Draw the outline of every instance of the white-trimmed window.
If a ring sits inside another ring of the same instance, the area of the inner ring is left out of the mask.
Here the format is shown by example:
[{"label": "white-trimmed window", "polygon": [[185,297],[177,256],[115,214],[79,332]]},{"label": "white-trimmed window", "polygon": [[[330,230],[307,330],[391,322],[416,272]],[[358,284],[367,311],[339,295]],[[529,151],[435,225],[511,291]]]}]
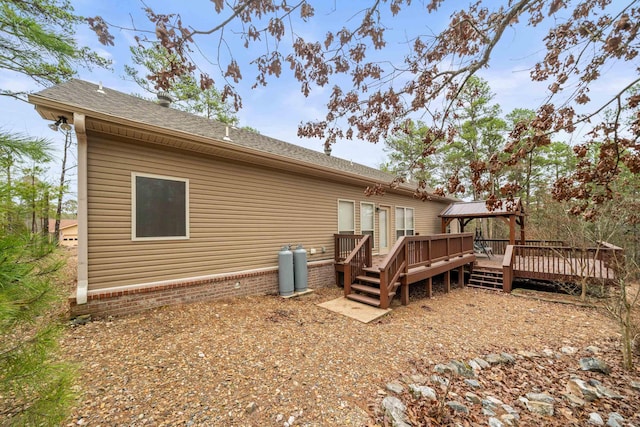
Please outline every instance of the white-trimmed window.
[{"label": "white-trimmed window", "polygon": [[338,200],[338,234],[355,234],[355,201]]},{"label": "white-trimmed window", "polygon": [[189,238],[189,179],[132,172],[132,240],[160,240],[183,239]]},{"label": "white-trimmed window", "polygon": [[415,234],[414,225],[414,208],[396,207],[395,213],[396,231],[396,238],[400,238],[402,236],[411,236]]},{"label": "white-trimmed window", "polygon": [[360,222],[361,234],[365,235],[369,235],[371,240],[371,246],[375,248],[374,233],[374,224],[375,206],[373,203],[369,203],[361,202],[360,207]]}]

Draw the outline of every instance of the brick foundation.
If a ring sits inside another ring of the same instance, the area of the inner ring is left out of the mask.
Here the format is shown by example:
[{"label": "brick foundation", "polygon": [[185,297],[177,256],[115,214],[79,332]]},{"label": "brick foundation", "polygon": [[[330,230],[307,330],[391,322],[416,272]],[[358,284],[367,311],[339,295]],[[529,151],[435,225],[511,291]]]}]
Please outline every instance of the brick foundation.
[{"label": "brick foundation", "polygon": [[[140,312],[162,306],[205,301],[230,297],[257,295],[277,294],[279,290],[278,285],[278,269],[271,269],[266,271],[248,272],[243,272],[198,280],[182,280],[155,286],[151,285],[135,289],[130,289],[119,291],[108,291],[101,293],[89,295],[86,304],[77,305],[75,297],[70,298],[70,309],[72,317],[88,314],[95,318],[99,318],[111,315],[116,316]],[[322,287],[335,286],[335,278],[333,261],[321,261],[308,264],[308,287],[313,289]]]}]

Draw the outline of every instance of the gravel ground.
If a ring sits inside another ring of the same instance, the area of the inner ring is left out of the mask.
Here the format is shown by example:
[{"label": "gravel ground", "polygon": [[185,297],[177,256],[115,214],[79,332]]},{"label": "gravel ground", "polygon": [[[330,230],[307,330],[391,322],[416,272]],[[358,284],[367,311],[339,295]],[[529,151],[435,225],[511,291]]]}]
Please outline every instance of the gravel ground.
[{"label": "gravel ground", "polygon": [[62,343],[65,357],[77,363],[81,374],[78,383],[79,400],[67,424],[96,426],[135,425],[283,426],[287,424],[312,426],[377,425],[381,423],[377,409],[388,381],[418,372],[418,367],[502,351],[559,349],[563,346],[582,348],[591,345],[613,348],[618,331],[611,321],[594,309],[527,299],[495,292],[470,289],[456,289],[447,295],[438,291],[433,299],[426,299],[419,288],[414,287],[408,307],[396,305],[390,314],[373,323],[363,324],[321,308],[316,304],[341,296],[341,288],[322,289],[300,298],[283,299],[276,296],[256,296],[161,308],[141,314],[97,321],[69,328]]}]

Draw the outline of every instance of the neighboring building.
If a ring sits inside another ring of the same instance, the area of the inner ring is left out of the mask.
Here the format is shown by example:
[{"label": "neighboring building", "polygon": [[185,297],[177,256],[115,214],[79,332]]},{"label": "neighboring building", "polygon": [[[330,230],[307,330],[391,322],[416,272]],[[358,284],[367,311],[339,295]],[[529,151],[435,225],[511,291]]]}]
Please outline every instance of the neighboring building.
[{"label": "neighboring building", "polygon": [[[78,242],[78,219],[61,219],[59,229],[59,245],[63,246],[72,247],[77,246]],[[48,219],[48,231],[52,236],[55,232],[55,219]]]},{"label": "neighboring building", "polygon": [[388,185],[392,177],[380,171],[248,131],[228,127],[222,124],[76,79],[29,96],[42,118],[74,124],[78,142],[78,288],[72,302],[72,313],[120,314],[168,304],[231,296],[278,292],[278,252],[284,244],[302,244],[309,250],[309,288],[334,285],[334,233],[372,234],[375,253],[384,254],[401,234],[431,234],[441,232],[439,214],[452,200],[435,196],[427,203],[413,198],[413,185],[403,185],[381,196],[365,197],[364,188],[378,183]]}]

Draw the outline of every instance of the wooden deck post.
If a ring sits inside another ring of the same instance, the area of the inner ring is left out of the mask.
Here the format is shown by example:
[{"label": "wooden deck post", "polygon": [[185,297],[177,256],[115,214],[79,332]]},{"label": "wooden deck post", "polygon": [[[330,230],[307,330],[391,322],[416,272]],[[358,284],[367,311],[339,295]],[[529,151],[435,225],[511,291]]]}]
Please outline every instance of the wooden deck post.
[{"label": "wooden deck post", "polygon": [[448,293],[450,292],[450,279],[451,273],[450,275],[450,270],[447,270],[445,273],[445,292]]},{"label": "wooden deck post", "polygon": [[402,305],[408,305],[409,301],[409,286],[407,278],[407,276],[406,276],[401,279],[401,301]]}]

